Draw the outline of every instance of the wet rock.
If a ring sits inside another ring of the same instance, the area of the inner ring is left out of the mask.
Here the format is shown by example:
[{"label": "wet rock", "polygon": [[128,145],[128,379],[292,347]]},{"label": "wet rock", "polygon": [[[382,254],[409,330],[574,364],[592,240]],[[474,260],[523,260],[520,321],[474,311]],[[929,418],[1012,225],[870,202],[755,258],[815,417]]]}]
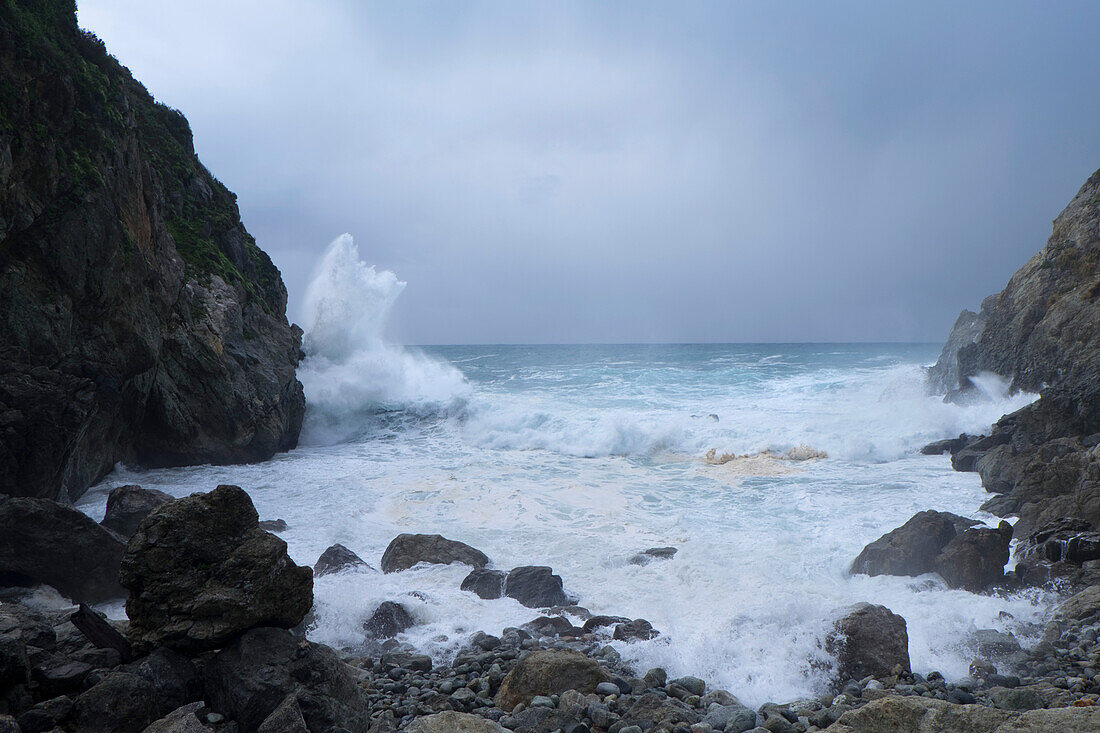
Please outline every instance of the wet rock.
[{"label": "wet rock", "polygon": [[381,568],[384,574],[408,569],[421,562],[436,564],[464,563],[481,569],[489,563],[488,557],[474,548],[461,542],[447,539],[437,534],[401,534],[391,541],[384,553],[381,562]]},{"label": "wet rock", "polygon": [[406,729],[406,733],[505,733],[505,729],[495,722],[475,715],[451,711],[445,711],[431,715],[419,717]]},{"label": "wet rock", "polygon": [[504,595],[513,598],[526,607],[536,608],[570,604],[571,599],[563,592],[563,582],[560,576],[553,574],[551,567],[541,566],[523,566],[512,569],[505,578]]},{"label": "wet rock", "polygon": [[869,575],[917,576],[934,570],[937,557],[956,536],[960,528],[976,523],[951,513],[928,510],[917,513],[903,525],[884,535],[866,546],[852,563],[850,572]]},{"label": "wet rock", "polygon": [[610,675],[600,667],[599,663],[577,652],[562,650],[541,650],[534,651],[522,658],[505,677],[496,696],[496,704],[501,710],[512,711],[518,703],[529,704],[534,695],[553,695],[569,690],[576,690],[584,694],[593,693],[600,682],[611,681]]},{"label": "wet rock", "polygon": [[119,568],[126,545],[125,540],[116,533],[99,525],[82,512],[51,500],[0,496],[0,585],[22,585],[47,584],[76,601],[94,603],[126,596],[125,591],[118,581]]},{"label": "wet rock", "polygon": [[968,529],[952,540],[944,549],[936,560],[935,569],[951,588],[960,588],[978,593],[1004,578],[1004,567],[1009,558],[1009,544],[1012,537],[1012,526],[1002,521],[997,529]]},{"label": "wet rock", "polygon": [[663,698],[652,692],[648,692],[636,698],[622,716],[622,720],[628,725],[635,725],[644,730],[649,730],[659,725],[666,729],[671,729],[679,725],[690,726],[701,721],[700,715],[680,701],[670,697]]},{"label": "wet rock", "polygon": [[415,624],[411,616],[403,606],[391,601],[385,601],[374,611],[372,615],[364,624],[364,630],[367,634],[376,638],[391,638],[411,627]]},{"label": "wet rock", "polygon": [[674,547],[658,547],[647,549],[631,557],[630,563],[634,565],[647,565],[655,560],[666,559],[670,559],[679,551]]},{"label": "wet rock", "polygon": [[126,607],[130,622],[129,635],[134,645],[149,648],[162,644],[186,653],[216,648],[248,629],[262,625],[289,628],[299,624],[312,606],[312,571],[294,564],[287,554],[285,541],[259,528],[257,514],[249,497],[240,487],[224,485],[206,494],[197,494],[162,505],[144,520],[130,541],[121,566],[120,581],[131,591]]},{"label": "wet rock", "polygon": [[617,624],[614,629],[613,638],[620,641],[648,640],[654,638],[660,634],[646,619],[636,619],[625,623]]},{"label": "wet rock", "polygon": [[982,629],[973,633],[970,638],[970,642],[978,654],[985,659],[1002,659],[1021,651],[1021,646],[1019,642],[1012,634],[991,629]]},{"label": "wet rock", "polygon": [[157,490],[145,489],[136,485],[124,485],[111,490],[108,497],[105,516],[100,524],[127,538],[133,535],[141,521],[159,506],[174,499],[170,495]]},{"label": "wet rock", "polygon": [[279,518],[280,519],[268,520],[260,520],[259,523],[260,528],[266,531],[273,532],[282,532],[288,530],[288,525],[283,519]]},{"label": "wet rock", "polygon": [[486,569],[473,569],[462,581],[460,589],[466,591],[472,592],[482,599],[496,599],[504,596],[504,585],[507,574],[502,571]]},{"label": "wet rock", "polygon": [[630,623],[631,619],[625,617],[602,615],[593,616],[586,620],[583,627],[586,632],[592,632],[600,628],[621,624]]},{"label": "wet rock", "polygon": [[113,672],[75,698],[71,721],[74,729],[86,733],[139,733],[159,717],[156,691],[151,682],[139,676],[122,672]]},{"label": "wet rock", "polygon": [[337,543],[329,547],[321,554],[316,563],[313,570],[316,577],[351,569],[373,569],[356,554],[341,544]]},{"label": "wet rock", "polygon": [[567,619],[561,616],[543,616],[524,624],[523,629],[529,631],[533,634],[540,636],[579,636],[585,631],[573,626]]},{"label": "wet rock", "polygon": [[741,705],[720,705],[716,703],[711,705],[702,721],[710,724],[715,731],[730,731],[730,733],[743,733],[755,727],[757,718],[756,711]]},{"label": "wet rock", "polygon": [[965,446],[969,441],[971,437],[965,434],[962,434],[956,438],[952,438],[932,442],[922,447],[920,451],[922,455],[941,455],[945,453],[952,453],[956,452]]},{"label": "wet rock", "polygon": [[836,632],[826,639],[826,649],[838,658],[837,681],[841,683],[851,679],[858,680],[868,676],[887,677],[898,664],[905,670],[909,670],[910,664],[906,624],[904,619],[883,606],[861,603],[850,608],[835,624]]},{"label": "wet rock", "polygon": [[1072,620],[1079,620],[1087,618],[1100,612],[1100,586],[1090,586],[1075,594],[1063,602],[1056,610],[1055,615],[1060,618]]},{"label": "wet rock", "polygon": [[202,702],[195,702],[178,708],[167,715],[153,722],[142,733],[210,733],[215,730],[198,717],[204,706]]},{"label": "wet rock", "polygon": [[205,698],[210,707],[238,723],[241,733],[253,733],[290,694],[294,693],[309,730],[328,730],[337,726],[355,731],[369,727],[369,702],[347,666],[327,647],[296,639],[289,631],[275,628],[257,628],[247,632],[220,651],[207,663],[205,673]]}]

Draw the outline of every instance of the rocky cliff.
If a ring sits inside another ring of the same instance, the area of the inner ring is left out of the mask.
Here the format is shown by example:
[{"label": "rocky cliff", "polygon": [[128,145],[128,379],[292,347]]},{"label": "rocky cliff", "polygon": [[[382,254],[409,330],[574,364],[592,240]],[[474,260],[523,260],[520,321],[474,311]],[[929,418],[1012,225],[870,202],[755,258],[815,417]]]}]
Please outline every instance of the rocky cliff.
[{"label": "rocky cliff", "polygon": [[73,499],[120,460],[154,466],[255,461],[295,446],[304,410],[303,389],[295,377],[302,332],[286,320],[286,291],[277,269],[241,224],[235,197],[196,159],[189,124],[179,112],[157,103],[95,37],[78,29],[73,0],[0,0],[0,493]]},{"label": "rocky cliff", "polygon": [[987,490],[1000,494],[985,505],[1002,516],[1020,516],[1014,535],[1030,547],[1072,525],[1075,532],[1100,527],[1100,269],[1100,171],[1095,172],[1054,222],[1052,234],[1044,247],[1014,274],[1003,291],[984,300],[979,315],[964,311],[929,379],[956,398],[972,388],[971,377],[989,371],[1010,379],[1013,388],[1040,393],[1039,401],[998,421],[989,436],[962,439],[951,446],[956,469],[978,471]]}]

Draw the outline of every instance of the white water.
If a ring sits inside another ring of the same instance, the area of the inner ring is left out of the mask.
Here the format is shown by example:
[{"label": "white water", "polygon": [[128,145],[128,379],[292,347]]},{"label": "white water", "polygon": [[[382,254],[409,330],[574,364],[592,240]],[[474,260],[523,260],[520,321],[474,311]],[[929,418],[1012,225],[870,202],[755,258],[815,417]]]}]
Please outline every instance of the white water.
[{"label": "white water", "polygon": [[[849,576],[846,567],[865,544],[929,507],[991,521],[976,509],[987,497],[974,474],[953,473],[946,457],[920,457],[915,450],[933,439],[986,430],[997,417],[1028,402],[1029,396],[1007,397],[986,379],[989,401],[962,407],[925,395],[921,367],[939,351],[937,346],[827,345],[452,347],[415,352],[383,341],[385,318],[405,284],[362,263],[349,236],[329,247],[307,296],[307,359],[299,370],[310,404],[302,447],[260,465],[137,471],[121,468],[84,497],[82,509],[101,517],[109,488],[133,482],[179,495],[234,482],[249,490],[262,517],[286,519],[289,550],[299,563],[312,564],[327,546],[340,541],[375,566],[391,538],[401,532],[437,532],[480,548],[502,569],[524,564],[550,564],[591,612],[648,618],[663,634],[651,642],[614,645],[640,669],[663,665],[672,675],[696,674],[752,703],[791,699],[821,690],[827,673],[810,669],[811,658],[827,664],[819,643],[841,607],[863,600],[884,604],[907,619],[914,669],[963,676],[972,657],[963,642],[978,627],[1023,631],[1019,624],[1037,620],[1044,609],[1028,596],[1004,598],[947,590],[935,576],[908,578]],[[538,615],[509,599],[485,601],[457,589],[468,568],[432,566],[395,574],[351,573],[316,579],[317,641],[348,647],[364,642],[360,624],[382,600],[400,600],[419,622],[403,639],[445,660],[477,629],[495,633]],[[760,457],[708,466],[703,454],[781,452],[801,444],[827,452],[829,459],[797,462]],[[664,544],[680,548],[675,558],[640,567],[627,562],[639,550]]]}]

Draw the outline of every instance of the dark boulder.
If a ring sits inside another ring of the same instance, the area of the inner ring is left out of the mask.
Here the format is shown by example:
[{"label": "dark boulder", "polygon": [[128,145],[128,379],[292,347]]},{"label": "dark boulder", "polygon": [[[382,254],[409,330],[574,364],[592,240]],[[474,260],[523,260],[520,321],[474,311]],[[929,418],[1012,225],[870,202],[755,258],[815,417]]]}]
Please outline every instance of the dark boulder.
[{"label": "dark boulder", "polygon": [[158,716],[163,716],[180,707],[201,699],[203,687],[202,680],[194,663],[187,657],[166,647],[158,647],[144,658],[119,668],[119,671],[141,677],[151,683],[156,694]]},{"label": "dark boulder", "polygon": [[242,733],[254,733],[289,695],[294,695],[308,729],[326,731],[339,726],[351,731],[365,730],[370,726],[369,702],[348,666],[341,661],[332,649],[295,638],[289,631],[273,628],[257,628],[247,632],[220,651],[207,663],[205,671],[205,698],[209,706],[237,723]]},{"label": "dark boulder", "polygon": [[977,523],[951,513],[928,510],[917,513],[904,524],[879,538],[865,547],[852,563],[850,572],[874,576],[879,575],[915,576],[934,571],[937,557],[960,530],[960,526],[967,526]]},{"label": "dark boulder", "polygon": [[836,621],[835,630],[826,640],[826,650],[837,657],[836,680],[840,686],[849,680],[860,680],[867,676],[884,677],[892,674],[894,668],[900,665],[907,672],[910,668],[907,628],[904,619],[883,606],[861,603],[846,610],[845,614]]},{"label": "dark boulder", "polygon": [[133,535],[141,521],[159,506],[173,500],[172,496],[157,490],[144,489],[136,485],[124,485],[111,490],[108,497],[105,516],[101,524],[127,538]]},{"label": "dark boulder", "polygon": [[206,494],[196,494],[163,505],[143,521],[129,544],[121,566],[120,581],[131,591],[126,607],[130,621],[129,636],[136,647],[168,646],[180,651],[193,652],[216,648],[243,632],[257,626],[293,627],[300,623],[312,605],[312,571],[294,564],[287,554],[285,541],[259,528],[256,510],[247,494],[240,487],[223,485]]},{"label": "dark boulder", "polygon": [[637,726],[645,730],[659,729],[664,730],[671,730],[690,727],[701,720],[700,715],[694,710],[675,698],[659,696],[652,692],[648,692],[635,699],[623,716],[623,721],[628,724]]},{"label": "dark boulder", "polygon": [[50,619],[44,614],[39,611],[17,603],[1,603],[0,608],[0,637],[6,636],[21,640],[28,645],[44,649],[52,648],[57,643],[57,636]]},{"label": "dark boulder", "polygon": [[0,585],[48,584],[76,601],[92,603],[125,596],[126,592],[119,583],[119,568],[126,545],[124,539],[114,532],[101,526],[80,511],[48,499],[0,497]]},{"label": "dark boulder", "polygon": [[965,434],[961,434],[956,438],[951,438],[932,442],[922,447],[920,451],[922,455],[941,455],[945,453],[954,453],[963,448],[971,440],[971,436]]},{"label": "dark boulder", "polygon": [[533,608],[567,605],[572,601],[563,591],[563,582],[560,576],[553,574],[552,568],[544,566],[523,566],[512,569],[505,578],[504,595],[519,601],[522,605]]},{"label": "dark boulder", "polygon": [[30,681],[30,667],[26,645],[21,639],[12,636],[0,635],[0,691],[16,685],[25,684]]},{"label": "dark boulder", "polygon": [[647,565],[655,560],[664,559],[670,559],[679,551],[674,547],[656,547],[647,549],[635,555],[630,559],[630,563],[636,565]]},{"label": "dark boulder", "polygon": [[974,528],[964,531],[949,543],[936,560],[935,570],[951,588],[959,588],[978,593],[1004,578],[1004,567],[1009,558],[1009,544],[1012,537],[1012,526],[1002,521],[997,529]]},{"label": "dark boulder", "polygon": [[482,599],[496,599],[504,596],[504,586],[507,573],[498,570],[482,569],[474,569],[464,578],[460,586],[461,590],[473,592]]},{"label": "dark boulder", "polygon": [[376,638],[390,638],[415,625],[415,621],[403,606],[395,602],[385,601],[378,607],[364,624],[364,630],[367,634]]},{"label": "dark boulder", "polygon": [[288,529],[288,524],[282,519],[275,519],[273,520],[261,520],[259,523],[260,528],[270,532],[281,532]]},{"label": "dark boulder", "polygon": [[381,568],[384,574],[408,569],[421,562],[436,564],[464,563],[480,569],[489,564],[489,558],[478,550],[461,542],[447,539],[437,534],[400,534],[390,542],[381,559]]},{"label": "dark boulder", "polygon": [[564,650],[541,650],[532,652],[521,658],[503,680],[496,696],[496,706],[509,713],[519,703],[529,704],[535,695],[548,696],[561,693],[567,690],[576,690],[583,694],[593,693],[600,682],[611,681],[611,677],[596,661],[577,652]]},{"label": "dark boulder", "polygon": [[199,716],[205,711],[205,705],[200,702],[195,702],[183,706],[174,710],[167,715],[150,724],[142,733],[214,733],[215,727],[206,723]]},{"label": "dark boulder", "polygon": [[591,617],[584,622],[584,630],[588,633],[604,627],[613,626],[620,624],[628,623],[632,620],[625,617],[602,615],[597,615]]},{"label": "dark boulder", "polygon": [[72,698],[65,696],[60,696],[43,701],[35,705],[18,716],[18,722],[21,733],[43,733],[59,727],[72,712],[74,705]]},{"label": "dark boulder", "polygon": [[350,569],[373,569],[356,554],[341,544],[337,543],[326,549],[318,559],[314,567],[314,576],[317,577]]},{"label": "dark boulder", "polygon": [[584,629],[573,626],[564,616],[542,616],[523,625],[522,629],[538,636],[579,636],[585,633]]},{"label": "dark boulder", "polygon": [[38,654],[32,662],[32,679],[36,684],[40,696],[47,697],[74,694],[80,690],[89,674],[93,671],[92,665],[60,654],[46,652]]},{"label": "dark boulder", "polygon": [[156,690],[151,682],[139,676],[121,672],[113,672],[75,698],[71,720],[73,729],[85,733],[140,733],[159,717]]},{"label": "dark boulder", "polygon": [[290,693],[283,701],[261,724],[258,729],[258,733],[310,733],[295,694]]},{"label": "dark boulder", "polygon": [[622,641],[649,640],[654,638],[660,634],[646,619],[636,619],[625,623],[621,623],[615,626],[613,634],[613,639]]}]

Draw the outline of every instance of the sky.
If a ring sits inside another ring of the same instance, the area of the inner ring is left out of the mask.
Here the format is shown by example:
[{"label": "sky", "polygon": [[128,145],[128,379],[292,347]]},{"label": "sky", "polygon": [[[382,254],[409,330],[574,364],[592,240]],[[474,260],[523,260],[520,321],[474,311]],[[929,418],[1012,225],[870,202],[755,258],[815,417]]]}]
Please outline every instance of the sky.
[{"label": "sky", "polygon": [[943,341],[961,308],[975,308],[1046,242],[1052,220],[1100,163],[1100,94],[1096,50],[1100,3],[1086,2],[507,2],[310,0],[79,0],[79,17],[160,101],[186,113],[204,165],[239,197],[243,221],[284,274],[295,321],[317,258],[344,231],[354,236],[364,260],[408,282],[389,325],[389,339],[408,344],[648,342]]}]

